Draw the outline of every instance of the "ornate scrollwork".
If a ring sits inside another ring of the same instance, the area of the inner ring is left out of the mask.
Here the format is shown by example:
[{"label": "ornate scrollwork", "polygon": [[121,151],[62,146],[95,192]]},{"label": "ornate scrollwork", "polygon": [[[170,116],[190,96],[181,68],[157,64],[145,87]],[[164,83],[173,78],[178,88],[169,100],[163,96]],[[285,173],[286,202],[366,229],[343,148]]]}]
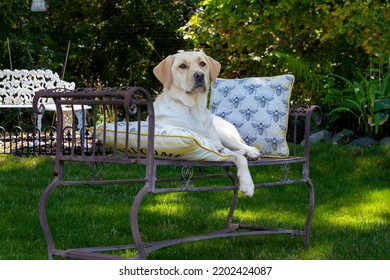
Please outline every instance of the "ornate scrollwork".
[{"label": "ornate scrollwork", "polygon": [[192,181],[191,180],[193,176],[193,168],[190,166],[184,166],[181,171],[182,179],[182,183],[181,181],[180,187],[183,189],[188,189],[193,187]]},{"label": "ornate scrollwork", "polygon": [[135,115],[137,112],[137,105],[135,104],[130,104],[129,109],[128,111],[130,115]]},{"label": "ornate scrollwork", "polygon": [[290,168],[289,164],[281,164],[280,166],[281,174],[282,172],[280,179],[281,182],[286,182],[290,180],[289,174]]},{"label": "ornate scrollwork", "polygon": [[93,162],[89,163],[90,176],[90,180],[96,181],[98,180],[102,180],[102,177],[101,172],[103,169],[103,163],[97,162]]}]

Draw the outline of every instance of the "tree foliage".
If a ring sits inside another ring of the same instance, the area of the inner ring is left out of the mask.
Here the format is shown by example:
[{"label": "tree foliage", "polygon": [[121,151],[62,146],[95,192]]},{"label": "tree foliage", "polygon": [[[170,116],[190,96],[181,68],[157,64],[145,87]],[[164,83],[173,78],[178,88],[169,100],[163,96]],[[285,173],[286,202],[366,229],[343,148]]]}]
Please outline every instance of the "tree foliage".
[{"label": "tree foliage", "polygon": [[3,0],[0,4],[0,16],[2,20],[0,34],[0,46],[1,50],[0,63],[0,68],[10,68],[9,63],[6,38],[10,38],[13,63],[13,68],[49,68],[60,73],[64,64],[68,42],[71,41],[70,55],[66,70],[66,79],[77,82],[77,86],[92,85],[98,80],[102,83],[110,86],[131,85],[143,85],[150,88],[157,82],[152,75],[151,70],[162,58],[181,49],[185,49],[187,45],[177,30],[186,23],[195,9],[197,0],[178,0],[174,1],[156,0],[151,1],[139,0],[46,0],[48,10],[43,13],[34,13],[30,11],[30,1],[22,0]]},{"label": "tree foliage", "polygon": [[223,73],[226,77],[262,75],[272,75],[288,72],[295,74],[297,81],[296,86],[301,94],[294,96],[299,103],[312,102],[319,104],[323,103],[328,89],[333,86],[334,80],[330,74],[337,73],[350,78],[354,70],[363,71],[369,68],[370,59],[383,66],[389,58],[390,34],[390,15],[388,1],[364,0],[355,1],[305,0],[262,1],[254,0],[206,0],[201,2],[197,12],[182,30],[185,36],[193,41],[196,47],[205,49],[212,55],[223,63]]}]

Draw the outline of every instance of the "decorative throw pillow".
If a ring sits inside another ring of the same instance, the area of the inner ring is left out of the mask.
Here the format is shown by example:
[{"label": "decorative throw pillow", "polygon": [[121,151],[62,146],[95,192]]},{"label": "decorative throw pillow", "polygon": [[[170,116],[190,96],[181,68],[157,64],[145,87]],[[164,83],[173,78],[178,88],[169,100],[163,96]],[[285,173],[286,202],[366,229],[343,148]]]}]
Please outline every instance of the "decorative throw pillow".
[{"label": "decorative throw pillow", "polygon": [[233,124],[238,130],[247,144],[261,149],[261,156],[276,157],[284,157],[288,156],[289,152],[286,136],[288,121],[290,100],[294,79],[294,75],[282,75],[273,77],[258,77],[238,79],[222,79],[218,78],[212,88],[212,92],[210,102],[210,109],[212,113],[219,116]]},{"label": "decorative throw pillow", "polygon": [[[226,161],[231,155],[223,151],[219,152],[212,143],[205,138],[197,135],[190,130],[170,125],[155,123],[155,133],[154,154],[156,158],[181,159],[199,161]],[[133,154],[137,153],[137,134],[138,122],[129,122],[129,144],[128,151]],[[117,122],[117,149],[121,150],[125,150],[126,132],[126,122]],[[147,151],[148,127],[148,123],[144,121],[141,124],[141,132],[140,143],[141,153],[146,155]],[[113,147],[115,138],[115,123],[106,123],[106,142],[108,146]],[[96,138],[103,141],[104,137],[104,124],[101,124],[96,127]]]}]

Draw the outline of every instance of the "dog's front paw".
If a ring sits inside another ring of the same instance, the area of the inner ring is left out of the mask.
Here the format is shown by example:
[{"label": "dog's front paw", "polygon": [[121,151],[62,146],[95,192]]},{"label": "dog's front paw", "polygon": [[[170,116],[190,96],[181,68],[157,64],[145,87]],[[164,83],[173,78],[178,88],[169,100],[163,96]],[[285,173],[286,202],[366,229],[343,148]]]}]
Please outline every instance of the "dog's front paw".
[{"label": "dog's front paw", "polygon": [[240,178],[240,184],[239,188],[242,192],[245,195],[251,197],[253,196],[255,187],[254,188],[254,184],[251,178],[248,179],[250,180],[247,180]]},{"label": "dog's front paw", "polygon": [[246,151],[245,153],[245,157],[246,155],[247,159],[252,160],[256,160],[260,158],[260,151],[255,147],[253,147],[249,146]]}]

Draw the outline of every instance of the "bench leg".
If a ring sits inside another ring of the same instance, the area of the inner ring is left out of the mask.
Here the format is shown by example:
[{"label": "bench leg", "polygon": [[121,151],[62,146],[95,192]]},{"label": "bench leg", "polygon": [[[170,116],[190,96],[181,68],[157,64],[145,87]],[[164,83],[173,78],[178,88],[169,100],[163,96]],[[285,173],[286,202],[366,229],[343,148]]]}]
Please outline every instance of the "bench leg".
[{"label": "bench leg", "polygon": [[54,259],[54,253],[53,255],[54,247],[54,243],[52,235],[48,224],[46,212],[46,207],[47,201],[49,197],[52,192],[59,184],[59,180],[58,178],[54,180],[54,181],[50,183],[43,193],[41,197],[39,208],[39,217],[42,229],[46,240],[48,251],[48,259],[50,260]]},{"label": "bench leg", "polygon": [[234,213],[238,200],[238,192],[239,188],[238,187],[238,183],[235,176],[230,171],[230,167],[225,167],[225,173],[227,177],[231,180],[232,184],[235,188],[233,191],[233,195],[232,200],[227,218],[227,228],[233,227],[232,226],[232,221]]},{"label": "bench leg", "polygon": [[138,211],[141,203],[144,197],[148,194],[150,190],[149,185],[145,185],[139,192],[135,198],[131,209],[130,217],[130,221],[132,233],[134,239],[134,243],[138,251],[138,258],[141,259],[146,259],[146,256],[145,247],[142,241],[139,229],[138,220]]},{"label": "bench leg", "polygon": [[238,191],[236,188],[234,191],[233,189],[233,194],[232,201],[230,207],[230,208],[227,219],[227,228],[231,228],[232,226],[232,221],[234,213],[234,211],[236,207],[238,200]]},{"label": "bench leg", "polygon": [[307,185],[309,189],[310,202],[309,207],[307,218],[305,226],[304,235],[304,246],[307,247],[308,247],[309,243],[310,227],[314,210],[315,198],[314,187],[312,182],[308,177],[307,181]]}]

